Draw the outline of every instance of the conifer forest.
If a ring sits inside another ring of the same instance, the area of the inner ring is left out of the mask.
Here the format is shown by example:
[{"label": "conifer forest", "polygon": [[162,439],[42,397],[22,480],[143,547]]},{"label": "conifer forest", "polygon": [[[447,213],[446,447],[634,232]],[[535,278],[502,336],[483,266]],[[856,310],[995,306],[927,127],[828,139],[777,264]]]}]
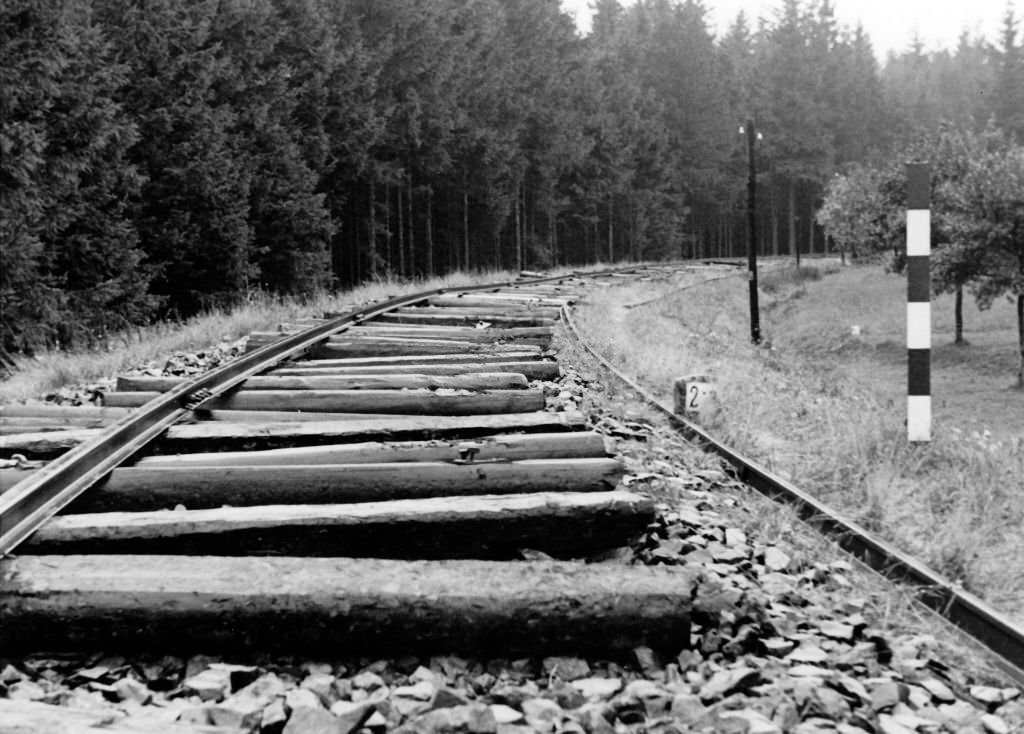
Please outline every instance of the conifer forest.
[{"label": "conifer forest", "polygon": [[744,255],[747,149],[738,127],[756,119],[760,201],[757,218],[761,253],[787,255],[840,251],[855,257],[890,252],[898,232],[899,165],[918,153],[936,162],[936,196],[949,202],[949,218],[937,224],[949,267],[937,253],[937,289],[964,287],[983,298],[1024,293],[1024,68],[1019,14],[1010,6],[988,38],[964,34],[955,48],[927,52],[919,42],[880,61],[864,31],[837,23],[830,0],[782,0],[766,20],[737,16],[726,33],[714,33],[701,0],[596,0],[592,32],[584,35],[553,0],[0,0],[0,248],[1,349],[10,353],[81,344],[106,332],[237,303],[256,292],[305,295],[378,277],[415,277],[459,269],[524,268],[618,260]]}]

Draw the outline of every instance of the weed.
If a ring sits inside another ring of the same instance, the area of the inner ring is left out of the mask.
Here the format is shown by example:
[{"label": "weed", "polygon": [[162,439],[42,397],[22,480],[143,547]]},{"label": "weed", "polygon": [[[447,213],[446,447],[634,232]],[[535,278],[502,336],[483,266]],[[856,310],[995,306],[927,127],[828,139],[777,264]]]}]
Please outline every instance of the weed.
[{"label": "weed", "polygon": [[[791,267],[773,276],[773,299],[787,306],[762,313],[764,333],[772,335],[772,349],[757,349],[748,343],[746,288],[731,279],[660,298],[657,307],[624,310],[619,304],[659,295],[647,286],[623,285],[584,307],[579,318],[581,329],[622,367],[668,401],[674,379],[689,373],[711,373],[718,384],[720,410],[708,426],[716,436],[776,470],[910,553],[927,560],[955,580],[1013,613],[1016,599],[1024,597],[1024,539],[1017,539],[1024,516],[1024,410],[1019,394],[1004,389],[1013,370],[1014,320],[1012,309],[999,304],[985,312],[965,308],[972,347],[939,349],[933,364],[935,427],[933,442],[925,446],[908,446],[905,431],[904,281],[875,267],[835,268],[830,277],[799,277]],[[936,343],[952,331],[952,298],[936,299],[935,323]],[[827,276],[828,267],[814,272]]]}]

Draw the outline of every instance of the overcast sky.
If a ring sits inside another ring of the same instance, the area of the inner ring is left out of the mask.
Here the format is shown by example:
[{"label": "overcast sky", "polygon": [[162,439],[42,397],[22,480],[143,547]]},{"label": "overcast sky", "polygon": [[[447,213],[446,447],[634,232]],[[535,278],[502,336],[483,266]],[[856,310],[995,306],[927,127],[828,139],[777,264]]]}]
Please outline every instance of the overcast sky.
[{"label": "overcast sky", "polygon": [[[997,40],[1001,19],[1007,6],[1006,0],[835,0],[836,14],[841,24],[853,26],[860,20],[870,36],[881,61],[890,50],[900,51],[908,47],[916,32],[930,51],[944,47],[953,48],[961,31],[965,28],[973,35],[982,35],[992,42]],[[742,9],[751,20],[761,16],[773,17],[776,8],[782,4],[778,0],[705,0],[704,5],[709,11],[709,21],[717,31],[722,32]],[[581,30],[589,31],[590,17],[589,0],[561,0],[563,7],[575,17]],[[1016,14],[1019,19],[1022,0],[1015,0]]]}]

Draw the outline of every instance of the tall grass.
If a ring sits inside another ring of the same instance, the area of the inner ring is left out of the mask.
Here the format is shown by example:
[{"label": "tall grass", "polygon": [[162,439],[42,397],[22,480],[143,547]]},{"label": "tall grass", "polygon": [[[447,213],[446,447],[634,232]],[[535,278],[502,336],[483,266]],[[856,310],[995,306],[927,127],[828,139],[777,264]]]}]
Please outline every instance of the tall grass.
[{"label": "tall grass", "polygon": [[[1016,432],[1017,421],[1024,420],[1024,406],[1017,395],[1002,388],[1000,371],[983,372],[977,350],[1012,348],[1012,313],[968,314],[992,344],[953,354],[937,371],[944,397],[938,399],[935,439],[928,445],[907,444],[904,424],[905,350],[890,348],[893,339],[902,337],[902,317],[892,318],[893,307],[902,308],[903,286],[877,269],[847,270],[832,276],[797,275],[791,271],[772,274],[761,318],[773,348],[756,348],[749,344],[745,288],[730,280],[691,289],[630,311],[621,305],[637,301],[637,286],[623,286],[581,309],[580,326],[605,354],[669,401],[674,380],[686,374],[711,373],[719,384],[719,410],[700,419],[713,433],[930,564],[959,583],[1013,612],[1024,591],[1024,538],[1018,533],[1024,518],[1024,432]],[[973,380],[974,393],[968,400],[947,387]],[[851,336],[851,324],[860,326],[862,337]]]}]

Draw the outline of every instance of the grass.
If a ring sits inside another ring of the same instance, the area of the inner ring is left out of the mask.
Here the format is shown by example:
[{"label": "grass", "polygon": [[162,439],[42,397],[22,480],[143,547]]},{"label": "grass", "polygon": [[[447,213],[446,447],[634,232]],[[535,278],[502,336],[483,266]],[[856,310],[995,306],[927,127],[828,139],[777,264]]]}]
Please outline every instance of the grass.
[{"label": "grass", "polygon": [[[32,357],[16,358],[16,365],[11,374],[0,382],[0,404],[37,399],[52,391],[65,386],[102,381],[128,369],[155,362],[161,364],[173,352],[201,350],[223,342],[234,341],[256,330],[276,329],[280,323],[327,311],[343,311],[368,302],[423,290],[514,279],[517,275],[510,271],[455,272],[445,276],[412,280],[380,279],[346,291],[321,294],[307,301],[260,294],[229,310],[212,311],[195,316],[183,322],[165,322],[124,332],[108,340],[105,348],[69,352],[57,350],[42,352]],[[550,271],[554,275],[586,268],[562,268]],[[590,269],[600,269],[608,266],[599,264]]]},{"label": "grass", "polygon": [[1024,596],[1024,542],[1018,531],[1024,518],[1024,393],[1014,390],[1015,314],[1011,304],[1000,302],[984,313],[965,303],[967,347],[953,346],[952,296],[936,299],[933,378],[935,436],[929,445],[908,445],[905,439],[904,280],[869,266],[845,268],[818,262],[818,273],[776,272],[765,275],[762,290],[762,329],[770,348],[750,346],[745,283],[734,278],[689,288],[687,281],[663,288],[666,296],[630,310],[624,306],[656,295],[648,286],[622,285],[582,308],[579,321],[587,336],[612,360],[669,400],[674,379],[687,374],[711,374],[718,384],[720,401],[701,421],[712,432],[926,562],[1012,614]]},{"label": "grass", "polygon": [[[723,521],[740,527],[757,546],[777,545],[792,557],[792,569],[809,568],[844,561],[852,567],[842,575],[851,586],[841,585],[832,573],[826,580],[831,594],[841,597],[858,597],[866,601],[865,612],[873,628],[883,630],[890,643],[906,644],[910,641],[935,644],[934,657],[977,682],[1001,686],[1010,683],[989,650],[941,617],[916,601],[911,589],[892,583],[860,562],[853,560],[835,544],[802,522],[790,506],[775,502],[739,482],[727,480],[714,487],[714,492],[723,498],[722,507],[732,506]],[[725,476],[724,463],[719,457],[685,440],[669,426],[664,417],[639,401],[633,392],[608,376],[595,360],[570,341],[561,346],[561,355],[570,363],[579,367],[583,378],[599,383],[603,388],[584,397],[584,408],[589,414],[602,416],[610,414],[620,419],[638,420],[653,427],[644,442],[621,438],[615,442],[631,471],[646,471],[652,461],[651,471],[659,471],[657,463],[665,461],[674,469],[708,476],[711,471]],[[644,488],[672,508],[680,501],[679,490],[655,484]]]}]

